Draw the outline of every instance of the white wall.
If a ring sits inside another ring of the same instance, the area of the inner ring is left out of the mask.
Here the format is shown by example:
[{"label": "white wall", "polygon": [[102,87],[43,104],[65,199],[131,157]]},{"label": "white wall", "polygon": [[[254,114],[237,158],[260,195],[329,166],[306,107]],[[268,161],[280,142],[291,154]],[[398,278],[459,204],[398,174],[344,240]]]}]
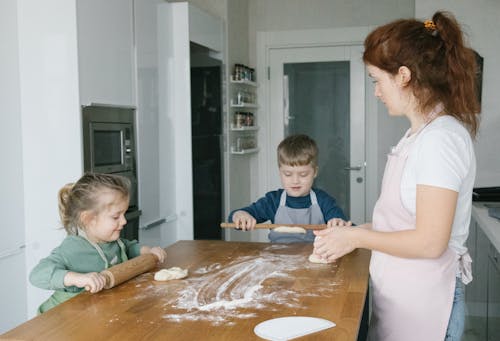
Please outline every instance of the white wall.
[{"label": "white wall", "polygon": [[[250,65],[254,64],[257,58],[256,45],[256,33],[262,31],[271,32],[336,28],[376,26],[403,17],[414,17],[414,0],[379,0],[368,2],[360,0],[347,2],[338,0],[326,1],[317,0],[309,1],[267,0],[249,0],[249,61]],[[379,188],[389,147],[397,142],[408,126],[406,119],[395,119],[389,118],[385,107],[374,98],[371,82],[367,81],[367,89],[365,93],[366,109],[366,148],[367,174],[376,173],[374,182],[368,175],[366,181],[366,216],[370,217],[374,205],[379,193]],[[255,199],[263,194],[258,191],[259,186],[255,185],[259,183],[258,172],[252,171],[251,181],[253,190],[250,198]],[[261,167],[275,167],[275,164],[269,164]],[[341,37],[331,37],[332,41],[336,39],[341,41]],[[266,77],[266,75],[258,75],[258,77]]]},{"label": "white wall", "polygon": [[[2,167],[0,175],[0,215],[2,219],[0,226],[0,271],[4,277],[0,294],[0,299],[2,303],[0,325],[0,334],[25,320],[27,313],[27,303],[25,269],[25,253],[23,248],[25,244],[24,217],[24,187],[22,156],[21,115],[19,67],[17,4],[16,0],[0,1],[0,42],[2,46],[0,57],[0,99],[2,105],[0,113],[0,143],[3,147],[2,158]],[[17,309],[9,309],[17,306]]]},{"label": "white wall", "polygon": [[[25,319],[34,316],[37,306],[51,293],[26,284],[28,274],[41,257],[45,257],[66,235],[60,228],[57,206],[57,191],[66,183],[77,179],[82,170],[78,88],[75,1],[61,0],[19,0],[15,1],[2,1],[0,12],[2,27],[0,39],[3,48],[0,57],[2,79],[0,83],[2,106],[1,142],[4,147],[2,157],[3,165],[0,176],[2,183],[0,214],[3,218],[0,239],[2,248],[16,248],[23,242],[25,258],[15,269],[15,273],[12,277],[7,274],[3,276],[2,294],[10,295],[3,302],[0,314],[3,321],[7,321],[6,316],[21,316]],[[2,325],[1,329],[9,329],[21,321],[10,320],[11,325]],[[16,286],[16,291],[5,290]],[[12,299],[16,303],[8,304]]]},{"label": "white wall", "polygon": [[477,165],[476,186],[500,186],[500,157],[497,149],[500,144],[500,108],[500,97],[497,92],[500,87],[500,66],[498,62],[498,57],[500,50],[499,32],[500,28],[500,1],[478,0],[473,2],[465,0],[415,0],[416,18],[426,19],[431,18],[436,10],[448,10],[454,14],[464,30],[468,35],[469,44],[474,49],[484,58],[481,124],[475,145],[476,149]]},{"label": "white wall", "polygon": [[226,19],[226,8],[229,4],[236,0],[166,0],[169,2],[186,2],[186,1],[190,4],[194,5],[198,8],[214,16],[222,19]]},{"label": "white wall", "polygon": [[[35,0],[19,0],[18,4],[20,95],[22,125],[21,132],[22,136],[26,247],[26,264],[28,272],[34,267],[40,258],[47,256],[52,248],[56,246],[65,235],[64,230],[59,229],[60,225],[57,210],[57,192],[66,182],[75,182],[82,173],[81,144],[81,128],[78,91],[77,38],[76,31],[76,10],[74,1],[62,0],[47,0],[42,2]],[[28,315],[33,316],[43,296],[49,296],[46,291],[35,290],[31,285],[28,289]]]}]

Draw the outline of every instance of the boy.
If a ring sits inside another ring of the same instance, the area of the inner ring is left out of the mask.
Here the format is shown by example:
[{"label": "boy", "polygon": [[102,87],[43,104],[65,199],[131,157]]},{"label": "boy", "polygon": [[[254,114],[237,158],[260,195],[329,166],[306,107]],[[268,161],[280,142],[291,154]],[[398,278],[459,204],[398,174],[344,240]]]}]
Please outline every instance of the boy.
[{"label": "boy", "polygon": [[[326,224],[330,227],[338,225],[352,225],[346,219],[340,207],[336,205],[335,199],[320,189],[312,189],[313,183],[318,171],[318,149],[315,141],[306,135],[291,135],[283,140],[277,148],[277,152],[280,178],[283,188],[266,193],[264,197],[247,207],[241,208],[230,213],[228,220],[235,223],[241,230],[254,230],[255,224],[270,220],[272,223],[285,225],[292,224]],[[303,233],[284,233],[271,230],[268,236],[270,241],[280,243],[313,242],[315,237],[311,229]]]}]

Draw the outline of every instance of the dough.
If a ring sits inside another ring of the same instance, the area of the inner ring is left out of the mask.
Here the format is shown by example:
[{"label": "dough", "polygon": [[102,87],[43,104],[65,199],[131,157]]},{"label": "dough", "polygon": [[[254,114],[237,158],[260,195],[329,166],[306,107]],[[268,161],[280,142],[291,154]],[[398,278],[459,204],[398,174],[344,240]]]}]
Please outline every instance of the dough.
[{"label": "dough", "polygon": [[309,256],[309,261],[313,263],[329,264],[328,263],[328,261],[324,259],[320,258],[315,254],[314,253]]},{"label": "dough", "polygon": [[286,233],[300,233],[305,234],[307,230],[301,227],[283,226],[279,226],[273,229],[275,232]]},{"label": "dough", "polygon": [[166,281],[176,279],[181,279],[187,277],[188,273],[188,269],[182,269],[178,267],[172,267],[168,269],[163,269],[155,273],[154,278],[154,280],[159,281]]}]

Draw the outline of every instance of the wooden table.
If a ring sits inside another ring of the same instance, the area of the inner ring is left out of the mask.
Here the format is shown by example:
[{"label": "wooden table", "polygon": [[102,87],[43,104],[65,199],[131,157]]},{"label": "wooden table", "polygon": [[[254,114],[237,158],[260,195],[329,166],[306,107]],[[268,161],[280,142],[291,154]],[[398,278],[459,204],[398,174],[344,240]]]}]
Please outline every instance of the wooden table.
[{"label": "wooden table", "polygon": [[367,250],[358,250],[344,257],[334,264],[312,264],[307,259],[312,250],[312,244],[279,244],[213,241],[180,241],[167,248],[168,259],[161,267],[168,268],[174,266],[190,269],[187,279],[164,282],[154,281],[153,276],[156,270],[141,275],[112,289],[102,291],[96,294],[83,293],[47,312],[30,320],[0,336],[4,338],[20,340],[140,340],[260,340],[253,330],[257,324],[269,319],[286,316],[304,316],[319,317],[335,322],[337,326],[300,338],[300,340],[356,340],[368,285],[368,266],[370,254]]}]

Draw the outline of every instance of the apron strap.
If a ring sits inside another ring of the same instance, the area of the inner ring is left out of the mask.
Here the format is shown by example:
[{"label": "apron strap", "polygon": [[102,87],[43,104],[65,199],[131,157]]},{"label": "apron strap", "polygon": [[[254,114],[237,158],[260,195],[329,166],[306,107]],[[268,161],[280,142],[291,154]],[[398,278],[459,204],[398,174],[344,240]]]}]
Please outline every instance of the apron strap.
[{"label": "apron strap", "polygon": [[[96,243],[88,239],[86,232],[79,228],[77,232],[78,232],[79,237],[80,236],[89,242],[96,250],[104,262],[105,266],[105,270],[109,268],[109,263],[101,247]],[[120,248],[120,254],[123,262],[127,260],[128,260],[128,258],[126,252],[126,248],[123,242],[119,237],[116,241]]]},{"label": "apron strap", "polygon": [[468,251],[465,252],[467,253],[465,253],[459,257],[459,268],[461,275],[461,279],[464,284],[467,284],[471,282],[473,278],[472,274],[472,270],[471,263],[472,265],[472,260]]}]

